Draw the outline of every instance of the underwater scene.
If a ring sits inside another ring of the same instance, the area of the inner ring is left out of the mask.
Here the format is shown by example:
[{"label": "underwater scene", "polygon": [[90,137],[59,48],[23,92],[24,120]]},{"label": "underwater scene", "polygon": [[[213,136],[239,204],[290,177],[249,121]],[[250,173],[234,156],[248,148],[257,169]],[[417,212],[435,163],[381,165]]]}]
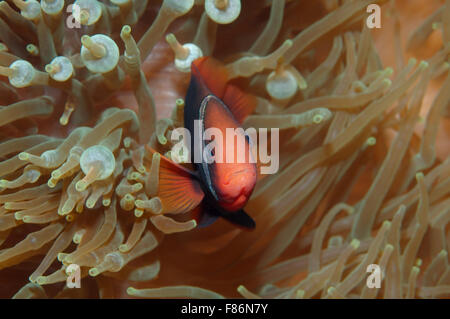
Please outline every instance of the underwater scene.
[{"label": "underwater scene", "polygon": [[167,298],[202,299],[244,298],[251,299],[413,299],[450,298],[450,270],[448,252],[450,241],[450,0],[0,0],[0,299],[60,298],[83,299]]}]

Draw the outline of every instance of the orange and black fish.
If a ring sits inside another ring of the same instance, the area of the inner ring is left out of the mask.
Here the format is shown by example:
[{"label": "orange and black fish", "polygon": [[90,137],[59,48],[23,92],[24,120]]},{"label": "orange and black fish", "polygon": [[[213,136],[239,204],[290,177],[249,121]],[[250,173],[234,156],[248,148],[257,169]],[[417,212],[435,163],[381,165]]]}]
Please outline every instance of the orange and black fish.
[{"label": "orange and black fish", "polygon": [[[234,149],[234,160],[221,162],[213,161],[207,161],[201,156],[201,162],[196,163],[194,159],[194,150],[190,152],[196,171],[191,171],[162,156],[160,161],[159,194],[165,212],[176,214],[192,211],[200,227],[208,225],[221,217],[236,225],[249,229],[255,228],[255,222],[243,209],[250,197],[255,186],[257,178],[257,166],[254,161],[250,161],[250,138],[242,131],[236,133],[241,134],[245,145],[246,158],[245,162],[238,162],[236,156],[238,150]],[[223,134],[223,160],[231,147],[237,147],[237,143],[226,145],[226,128],[238,129],[243,121],[253,110],[256,104],[255,98],[243,92],[238,88],[228,83],[226,68],[219,62],[209,57],[204,57],[194,61],[191,68],[191,79],[185,100],[184,117],[184,125],[191,133],[191,145],[201,145],[201,150],[205,149],[208,143],[202,139],[203,131],[209,128],[219,129]],[[194,134],[194,123],[201,123],[200,134]]]}]

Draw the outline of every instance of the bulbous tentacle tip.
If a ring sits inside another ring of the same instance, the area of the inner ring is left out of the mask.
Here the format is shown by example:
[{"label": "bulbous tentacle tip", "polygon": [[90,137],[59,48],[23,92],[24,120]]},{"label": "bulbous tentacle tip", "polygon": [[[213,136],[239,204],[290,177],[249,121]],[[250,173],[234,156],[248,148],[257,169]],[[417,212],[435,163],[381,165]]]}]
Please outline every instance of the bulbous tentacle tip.
[{"label": "bulbous tentacle tip", "polygon": [[75,9],[73,11],[73,15],[76,21],[84,25],[89,26],[94,24],[100,20],[102,16],[102,8],[100,3],[96,0],[76,0],[73,5]]},{"label": "bulbous tentacle tip", "polygon": [[35,0],[30,0],[26,1],[20,0],[13,0],[14,4],[19,8],[23,17],[29,20],[36,20],[40,18],[41,10],[41,6],[39,2]]},{"label": "bulbous tentacle tip", "polygon": [[64,8],[64,0],[41,0],[40,5],[41,3],[41,8],[43,12],[51,16],[57,16],[61,14]]},{"label": "bulbous tentacle tip", "polygon": [[81,169],[86,176],[81,180],[76,183],[76,189],[79,191],[83,191],[92,183],[97,180],[104,180],[110,176],[111,176],[114,171],[116,164],[115,158],[113,153],[106,147],[102,145],[95,145],[90,147],[83,152],[80,158],[80,165]]},{"label": "bulbous tentacle tip", "polygon": [[173,0],[164,0],[162,7],[162,8],[167,9],[174,13],[175,15],[180,16],[186,14],[191,10],[194,5],[194,0],[187,0],[183,1]]},{"label": "bulbous tentacle tip", "polygon": [[168,44],[169,44],[175,55],[175,66],[179,71],[187,73],[190,72],[192,63],[197,59],[203,56],[202,50],[196,45],[192,43],[188,43],[183,45],[179,43],[174,34],[171,33],[166,36],[166,40]]},{"label": "bulbous tentacle tip", "polygon": [[114,40],[107,36],[102,34],[96,34],[91,37],[87,35],[81,37],[82,46],[81,51],[81,58],[85,66],[93,73],[106,73],[111,71],[117,67],[120,55],[118,46]]},{"label": "bulbous tentacle tip", "polygon": [[74,73],[74,69],[73,65],[69,59],[63,56],[58,56],[52,60],[50,64],[45,65],[45,70],[50,76],[54,80],[59,82],[63,82],[68,80],[72,77]]},{"label": "bulbous tentacle tip", "polygon": [[241,0],[205,0],[205,11],[210,18],[214,21],[219,24],[229,24],[235,21],[239,17],[241,10]]}]

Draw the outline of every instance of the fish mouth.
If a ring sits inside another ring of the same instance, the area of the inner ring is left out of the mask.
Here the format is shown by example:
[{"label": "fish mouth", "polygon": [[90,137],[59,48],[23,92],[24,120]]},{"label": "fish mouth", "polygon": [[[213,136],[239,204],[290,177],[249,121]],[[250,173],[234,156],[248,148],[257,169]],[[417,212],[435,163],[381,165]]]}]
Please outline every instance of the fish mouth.
[{"label": "fish mouth", "polygon": [[248,199],[248,198],[244,193],[243,195],[241,191],[237,198],[226,200],[224,200],[222,206],[225,210],[230,211],[236,211],[242,208],[246,203]]}]

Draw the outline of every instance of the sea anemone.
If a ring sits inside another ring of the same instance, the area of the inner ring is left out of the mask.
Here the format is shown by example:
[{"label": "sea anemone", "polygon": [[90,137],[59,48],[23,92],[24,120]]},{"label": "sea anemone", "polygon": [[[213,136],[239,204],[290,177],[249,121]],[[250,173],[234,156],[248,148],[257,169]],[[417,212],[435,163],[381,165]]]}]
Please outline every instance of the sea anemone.
[{"label": "sea anemone", "polygon": [[[450,1],[329,0],[313,1],[277,0],[165,0],[161,1],[115,0],[107,1],[13,0],[0,2],[0,262],[0,298],[116,298],[133,297],[156,298],[177,297],[186,298],[441,298],[450,296],[450,268],[447,262],[450,242],[450,166],[448,137],[450,133]],[[206,228],[199,228],[192,214],[173,210],[164,204],[183,193],[167,194],[160,190],[161,155],[184,163],[186,159],[173,151],[172,131],[183,126],[184,99],[190,76],[190,64],[200,56],[212,56],[223,63],[226,77],[217,79],[232,83],[255,98],[257,106],[243,127],[280,129],[280,144],[268,143],[272,152],[279,152],[279,172],[260,178],[246,209],[256,223],[255,231],[244,231],[221,220]],[[369,29],[369,4],[381,5],[381,28]],[[79,265],[81,281],[79,289],[70,289],[65,283],[72,274],[72,264]],[[371,289],[367,282],[373,264],[381,269],[381,287]]]}]

